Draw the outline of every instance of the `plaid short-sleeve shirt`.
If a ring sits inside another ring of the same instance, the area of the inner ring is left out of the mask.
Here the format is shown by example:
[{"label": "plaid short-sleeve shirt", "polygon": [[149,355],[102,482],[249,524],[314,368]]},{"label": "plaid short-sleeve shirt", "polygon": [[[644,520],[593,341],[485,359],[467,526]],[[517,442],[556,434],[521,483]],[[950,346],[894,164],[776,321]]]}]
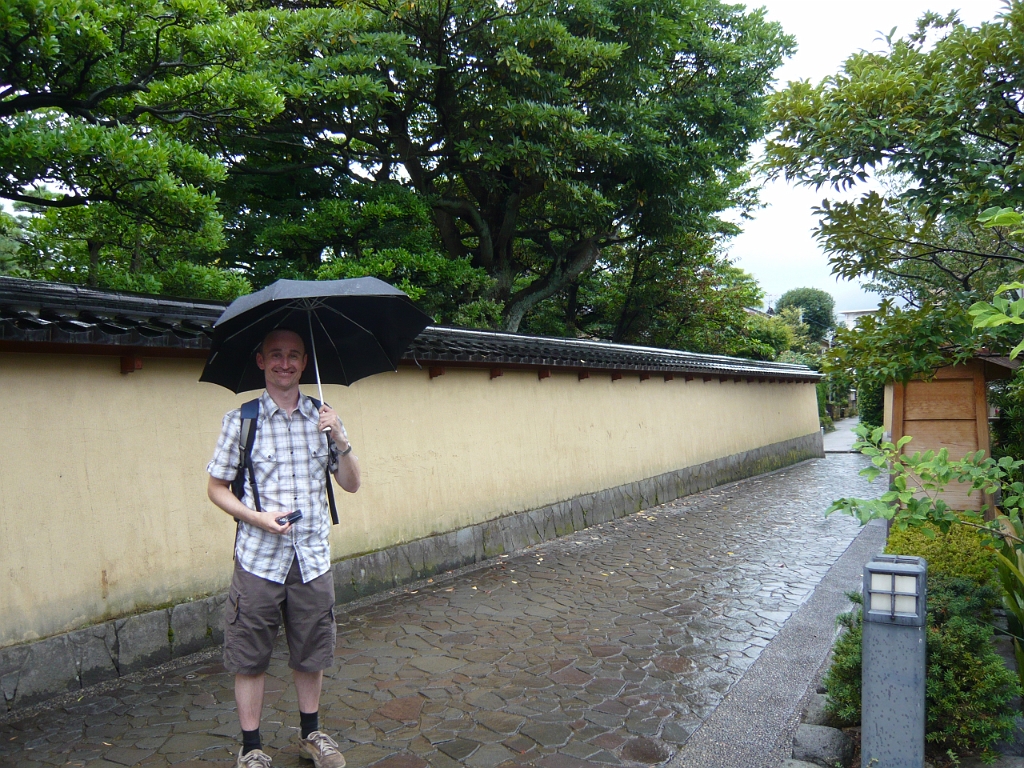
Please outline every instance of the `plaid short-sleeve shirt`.
[{"label": "plaid short-sleeve shirt", "polygon": [[[326,495],[327,468],[336,471],[338,464],[337,450],[327,436],[318,430],[318,414],[309,396],[300,395],[298,408],[289,417],[265,391],[261,397],[252,457],[262,510],[284,514],[300,509],[304,516],[284,535],[273,534],[243,522],[239,526],[234,554],[240,566],[249,573],[280,584],[284,583],[293,559],[297,558],[304,584],[330,570],[330,521]],[[207,470],[212,477],[227,481],[234,480],[241,464],[239,441],[241,422],[239,408],[225,414],[218,443]],[[248,507],[255,509],[251,486],[246,476],[245,491],[242,501]]]}]

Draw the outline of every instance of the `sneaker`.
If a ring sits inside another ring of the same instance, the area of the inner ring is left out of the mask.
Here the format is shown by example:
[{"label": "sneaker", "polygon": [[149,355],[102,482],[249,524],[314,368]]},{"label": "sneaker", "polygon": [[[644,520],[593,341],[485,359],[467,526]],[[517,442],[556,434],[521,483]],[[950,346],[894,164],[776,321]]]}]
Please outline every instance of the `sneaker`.
[{"label": "sneaker", "polygon": [[331,737],[320,731],[312,731],[306,739],[299,737],[299,743],[302,750],[303,756],[313,760],[315,768],[345,768],[346,762],[337,743]]},{"label": "sneaker", "polygon": [[255,749],[243,755],[240,749],[236,764],[236,768],[271,768],[272,764],[271,757],[259,749]]}]

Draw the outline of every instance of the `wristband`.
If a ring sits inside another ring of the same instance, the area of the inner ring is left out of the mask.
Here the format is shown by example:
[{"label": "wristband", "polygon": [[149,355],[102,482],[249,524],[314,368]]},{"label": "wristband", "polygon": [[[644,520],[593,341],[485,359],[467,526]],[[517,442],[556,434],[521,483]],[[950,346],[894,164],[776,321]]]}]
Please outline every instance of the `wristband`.
[{"label": "wristband", "polygon": [[350,443],[348,447],[343,451],[339,453],[339,457],[344,457],[348,455],[348,454],[352,452],[353,448],[352,444]]}]

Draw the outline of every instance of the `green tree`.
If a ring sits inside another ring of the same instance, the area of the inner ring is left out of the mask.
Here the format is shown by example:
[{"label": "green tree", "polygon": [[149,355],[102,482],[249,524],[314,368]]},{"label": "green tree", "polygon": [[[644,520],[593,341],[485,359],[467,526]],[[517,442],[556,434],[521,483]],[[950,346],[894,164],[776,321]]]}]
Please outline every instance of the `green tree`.
[{"label": "green tree", "polygon": [[7,267],[0,263],[0,271],[15,275],[68,283],[83,283],[95,287],[186,297],[230,300],[253,289],[248,280],[237,271],[225,270],[210,263],[209,254],[222,247],[223,239],[218,217],[211,217],[200,231],[165,229],[154,226],[142,216],[132,217],[106,202],[64,209],[49,209],[18,217],[9,237],[18,245],[17,255]]},{"label": "green tree", "polygon": [[[766,346],[771,352],[764,359],[775,360],[783,353],[793,350],[797,344],[797,336],[793,325],[780,316],[768,316],[753,314],[746,319],[745,335],[755,342]],[[757,355],[751,354],[746,356],[756,357]]]},{"label": "green tree", "polygon": [[215,213],[214,185],[224,177],[222,164],[193,147],[193,138],[229,123],[249,125],[275,113],[282,107],[274,85],[253,72],[252,66],[264,45],[260,30],[244,15],[228,15],[225,6],[215,0],[152,0],[99,2],[95,0],[11,0],[0,5],[0,168],[0,198],[46,208],[64,209],[104,202],[165,229],[201,229]]},{"label": "green tree", "polygon": [[22,247],[21,238],[23,230],[22,223],[19,218],[4,211],[0,211],[0,274],[7,274],[19,277],[28,277],[29,273],[20,265],[19,253]]},{"label": "green tree", "polygon": [[686,236],[659,243],[627,243],[606,248],[594,270],[527,316],[522,329],[534,333],[604,338],[612,341],[726,354],[741,354],[771,360],[775,350],[747,332],[747,307],[759,305],[763,294],[753,278],[721,257],[712,238]]},{"label": "green tree", "polygon": [[225,245],[215,189],[226,175],[222,161],[197,147],[199,141],[225,131],[247,129],[277,113],[283,105],[274,83],[258,74],[254,65],[265,48],[266,20],[251,14],[231,14],[219,0],[113,0],[13,0],[0,6],[0,187],[0,196],[19,207],[18,223],[8,241],[18,245],[0,264],[2,272],[116,288],[230,299],[250,288],[245,278],[216,267],[213,255]]},{"label": "green tree", "polygon": [[489,328],[500,321],[500,306],[483,297],[493,282],[483,270],[472,266],[467,258],[449,259],[439,247],[430,216],[430,208],[420,196],[398,184],[353,184],[345,198],[320,203],[295,224],[283,232],[264,230],[264,237],[276,236],[291,243],[312,242],[330,232],[332,245],[322,255],[323,261],[313,276],[317,279],[335,279],[369,275],[383,279],[402,289],[439,323]]},{"label": "green tree", "polygon": [[973,29],[963,26],[954,15],[925,14],[912,34],[899,40],[890,34],[885,53],[861,52],[848,57],[839,73],[815,84],[804,81],[792,84],[772,99],[772,115],[779,131],[768,141],[768,171],[806,185],[850,189],[873,175],[884,183],[881,191],[867,191],[854,201],[824,201],[819,209],[818,236],[836,275],[849,279],[868,278],[870,288],[914,306],[948,300],[952,293],[970,298],[970,294],[989,294],[1024,266],[1024,250],[1001,232],[981,228],[975,219],[978,210],[998,201],[1008,205],[1021,198],[1021,170],[1015,158],[1024,121],[1014,95],[1023,76],[1024,3],[1014,0],[997,19]]},{"label": "green tree", "polygon": [[884,401],[885,383],[877,382],[858,382],[857,391],[859,417],[862,424],[871,428],[882,426],[884,421]]},{"label": "green tree", "polygon": [[[319,209],[351,191],[351,185],[401,185],[415,192],[429,207],[438,249],[447,259],[464,260],[491,280],[486,293],[468,301],[487,300],[502,309],[502,326],[517,330],[530,312],[556,296],[572,307],[568,294],[584,286],[609,249],[658,250],[688,234],[698,244],[691,270],[700,270],[707,239],[725,231],[716,213],[751,201],[745,168],[749,144],[765,130],[762,107],[774,71],[793,43],[761,13],[713,2],[627,2],[569,5],[542,0],[514,6],[492,0],[370,0],[366,5],[312,9],[269,44],[275,48],[261,70],[284,81],[287,109],[258,135],[236,137],[224,147],[233,167],[223,193],[231,254],[239,263],[286,260],[305,273],[314,273],[328,248],[340,254],[329,230],[302,227]],[[293,227],[304,230],[298,245],[269,237]],[[609,253],[608,264],[627,257]]]},{"label": "green tree", "polygon": [[955,15],[925,14],[914,32],[901,40],[889,35],[889,50],[883,53],[861,52],[848,57],[840,72],[815,85],[806,81],[792,83],[772,100],[772,116],[780,129],[768,144],[769,168],[801,183],[847,189],[864,180],[873,172],[883,168],[907,182],[899,197],[921,203],[931,211],[960,212],[963,218],[973,218],[977,210],[995,204],[1013,206],[1024,199],[1018,155],[1024,127],[1024,115],[1019,106],[1019,91],[1024,71],[1024,2],[1011,0],[996,19],[972,29],[961,24]]},{"label": "green tree", "polygon": [[829,256],[833,273],[848,280],[866,280],[866,288],[887,297],[897,298],[907,305],[916,306],[939,297],[989,295],[1001,284],[1010,281],[1024,265],[1024,250],[1002,232],[984,228],[974,218],[962,219],[959,214],[930,212],[925,205],[893,194],[884,196],[872,190],[854,202],[824,202],[819,210],[818,240]]},{"label": "green tree", "polygon": [[882,191],[869,191],[850,202],[822,202],[817,235],[830,258],[834,273],[848,279],[866,279],[871,288],[900,302],[883,303],[879,316],[862,320],[858,331],[840,331],[826,367],[848,364],[873,381],[930,375],[937,367],[965,360],[984,346],[995,351],[1006,349],[1008,335],[993,329],[981,335],[972,334],[967,308],[1018,274],[1024,263],[1024,250],[1002,231],[982,228],[976,220],[979,209],[1022,199],[1021,168],[1016,158],[1024,122],[1017,96],[1024,74],[1024,2],[1013,0],[997,18],[974,29],[960,24],[955,15],[926,14],[912,33],[901,40],[890,34],[886,52],[860,52],[847,58],[841,71],[819,83],[795,82],[773,98],[771,110],[779,131],[768,141],[768,171],[806,185],[850,189],[873,175],[884,182]]},{"label": "green tree", "polygon": [[800,354],[817,354],[820,350],[820,344],[813,343],[809,326],[805,321],[803,312],[800,307],[786,307],[777,310],[772,319],[787,328],[791,338],[789,345],[784,351],[789,351]]},{"label": "green tree", "polygon": [[813,288],[796,288],[786,292],[776,301],[775,310],[798,309],[800,312],[800,319],[807,327],[807,333],[812,341],[821,342],[836,325],[834,313],[835,303],[833,297],[825,291]]}]

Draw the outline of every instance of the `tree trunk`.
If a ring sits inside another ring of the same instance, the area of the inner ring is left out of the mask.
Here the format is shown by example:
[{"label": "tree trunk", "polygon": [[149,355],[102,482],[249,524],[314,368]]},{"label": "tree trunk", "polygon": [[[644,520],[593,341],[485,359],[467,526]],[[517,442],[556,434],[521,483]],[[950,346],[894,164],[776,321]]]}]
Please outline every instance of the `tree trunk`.
[{"label": "tree trunk", "polygon": [[102,247],[102,243],[97,240],[88,239],[86,242],[89,254],[89,267],[87,279],[87,285],[93,288],[98,287],[98,271],[100,251]]},{"label": "tree trunk", "polygon": [[570,335],[575,336],[577,329],[578,303],[578,297],[579,283],[574,281],[567,287],[566,324],[566,328]]},{"label": "tree trunk", "polygon": [[142,246],[141,227],[137,227],[135,235],[135,241],[133,245],[131,264],[130,270],[132,274],[137,275],[142,273],[144,265],[144,258]]},{"label": "tree trunk", "polygon": [[630,327],[636,318],[633,301],[641,270],[643,257],[638,251],[634,256],[633,266],[629,284],[626,290],[623,303],[615,329],[612,335],[612,341],[620,344],[625,337]]}]

